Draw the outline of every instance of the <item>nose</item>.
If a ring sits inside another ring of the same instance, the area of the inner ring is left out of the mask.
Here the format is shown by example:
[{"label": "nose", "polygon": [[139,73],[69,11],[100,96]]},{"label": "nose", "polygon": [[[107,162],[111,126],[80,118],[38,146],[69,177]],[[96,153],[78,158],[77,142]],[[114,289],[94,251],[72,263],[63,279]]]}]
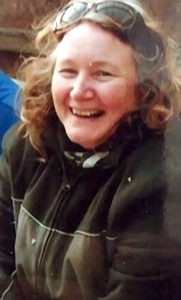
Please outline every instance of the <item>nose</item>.
[{"label": "nose", "polygon": [[83,74],[79,74],[74,80],[72,84],[72,87],[70,93],[70,97],[76,100],[79,100],[92,99],[94,95],[94,90],[91,81],[91,79],[87,76]]}]

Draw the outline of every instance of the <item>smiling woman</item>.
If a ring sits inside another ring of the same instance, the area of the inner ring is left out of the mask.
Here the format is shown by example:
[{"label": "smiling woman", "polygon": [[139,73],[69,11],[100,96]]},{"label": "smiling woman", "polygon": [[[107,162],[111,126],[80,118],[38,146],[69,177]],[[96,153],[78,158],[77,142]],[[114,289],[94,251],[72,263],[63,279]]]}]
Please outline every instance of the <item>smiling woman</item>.
[{"label": "smiling woman", "polygon": [[181,246],[180,193],[181,164],[180,111],[181,107],[180,98],[181,85],[176,66],[176,44],[162,32],[159,26],[147,13],[144,7],[137,1],[122,0],[84,1],[72,1],[41,26],[35,41],[39,52],[37,56],[26,60],[20,69],[24,83],[22,95],[21,123],[11,129],[4,139],[2,158],[0,162],[0,296],[2,300],[27,300],[31,299],[44,300],[73,300],[176,300],[181,299]]},{"label": "smiling woman", "polygon": [[[67,135],[71,141],[80,145],[86,149],[93,149],[108,140],[114,133],[125,114],[135,109],[136,103],[135,89],[137,82],[136,65],[133,56],[133,51],[130,45],[124,43],[119,40],[111,33],[106,31],[95,24],[84,22],[69,31],[58,45],[56,49],[56,62],[52,80],[52,93],[55,109],[58,116],[65,129]],[[86,43],[82,48],[82,41]]]}]

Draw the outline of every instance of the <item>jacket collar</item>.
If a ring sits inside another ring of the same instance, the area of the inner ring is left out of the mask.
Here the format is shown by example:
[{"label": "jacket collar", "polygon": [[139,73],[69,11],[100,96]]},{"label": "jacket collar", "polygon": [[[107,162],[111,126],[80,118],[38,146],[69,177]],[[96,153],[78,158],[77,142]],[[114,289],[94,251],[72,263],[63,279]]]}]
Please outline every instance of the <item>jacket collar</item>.
[{"label": "jacket collar", "polygon": [[55,152],[59,157],[63,157],[67,160],[76,165],[84,168],[99,167],[109,168],[110,167],[116,167],[121,159],[129,154],[137,145],[137,144],[150,137],[150,135],[155,134],[154,131],[149,129],[143,122],[141,117],[136,116],[131,124],[126,121],[123,121],[113,136],[105,143],[95,149],[87,150],[77,144],[71,142],[67,136],[65,130],[63,126],[58,119],[54,122],[54,126],[49,127],[43,135],[43,141],[48,151]]}]

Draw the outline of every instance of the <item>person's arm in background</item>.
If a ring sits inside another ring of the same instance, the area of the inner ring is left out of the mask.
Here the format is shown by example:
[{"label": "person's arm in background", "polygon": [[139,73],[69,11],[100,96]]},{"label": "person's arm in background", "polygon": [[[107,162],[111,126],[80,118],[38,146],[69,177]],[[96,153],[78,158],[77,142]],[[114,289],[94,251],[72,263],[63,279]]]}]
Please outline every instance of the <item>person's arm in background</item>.
[{"label": "person's arm in background", "polygon": [[17,81],[15,81],[1,71],[0,72],[0,156],[2,152],[2,150],[1,145],[3,137],[7,130],[15,123],[19,120],[19,117],[16,110],[20,108],[20,102],[19,104],[20,98],[20,93],[21,87]]}]

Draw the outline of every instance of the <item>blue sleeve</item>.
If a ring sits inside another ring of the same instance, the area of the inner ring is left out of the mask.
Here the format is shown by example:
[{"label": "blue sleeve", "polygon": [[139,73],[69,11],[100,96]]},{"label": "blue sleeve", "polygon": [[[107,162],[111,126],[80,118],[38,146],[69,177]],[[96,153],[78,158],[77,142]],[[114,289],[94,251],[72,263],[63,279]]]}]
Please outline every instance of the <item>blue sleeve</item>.
[{"label": "blue sleeve", "polygon": [[20,107],[20,90],[21,88],[9,77],[7,75],[0,71],[0,155],[2,151],[1,146],[2,139],[5,133],[15,122],[19,120],[18,114],[17,114],[15,110],[16,105],[18,110]]}]

